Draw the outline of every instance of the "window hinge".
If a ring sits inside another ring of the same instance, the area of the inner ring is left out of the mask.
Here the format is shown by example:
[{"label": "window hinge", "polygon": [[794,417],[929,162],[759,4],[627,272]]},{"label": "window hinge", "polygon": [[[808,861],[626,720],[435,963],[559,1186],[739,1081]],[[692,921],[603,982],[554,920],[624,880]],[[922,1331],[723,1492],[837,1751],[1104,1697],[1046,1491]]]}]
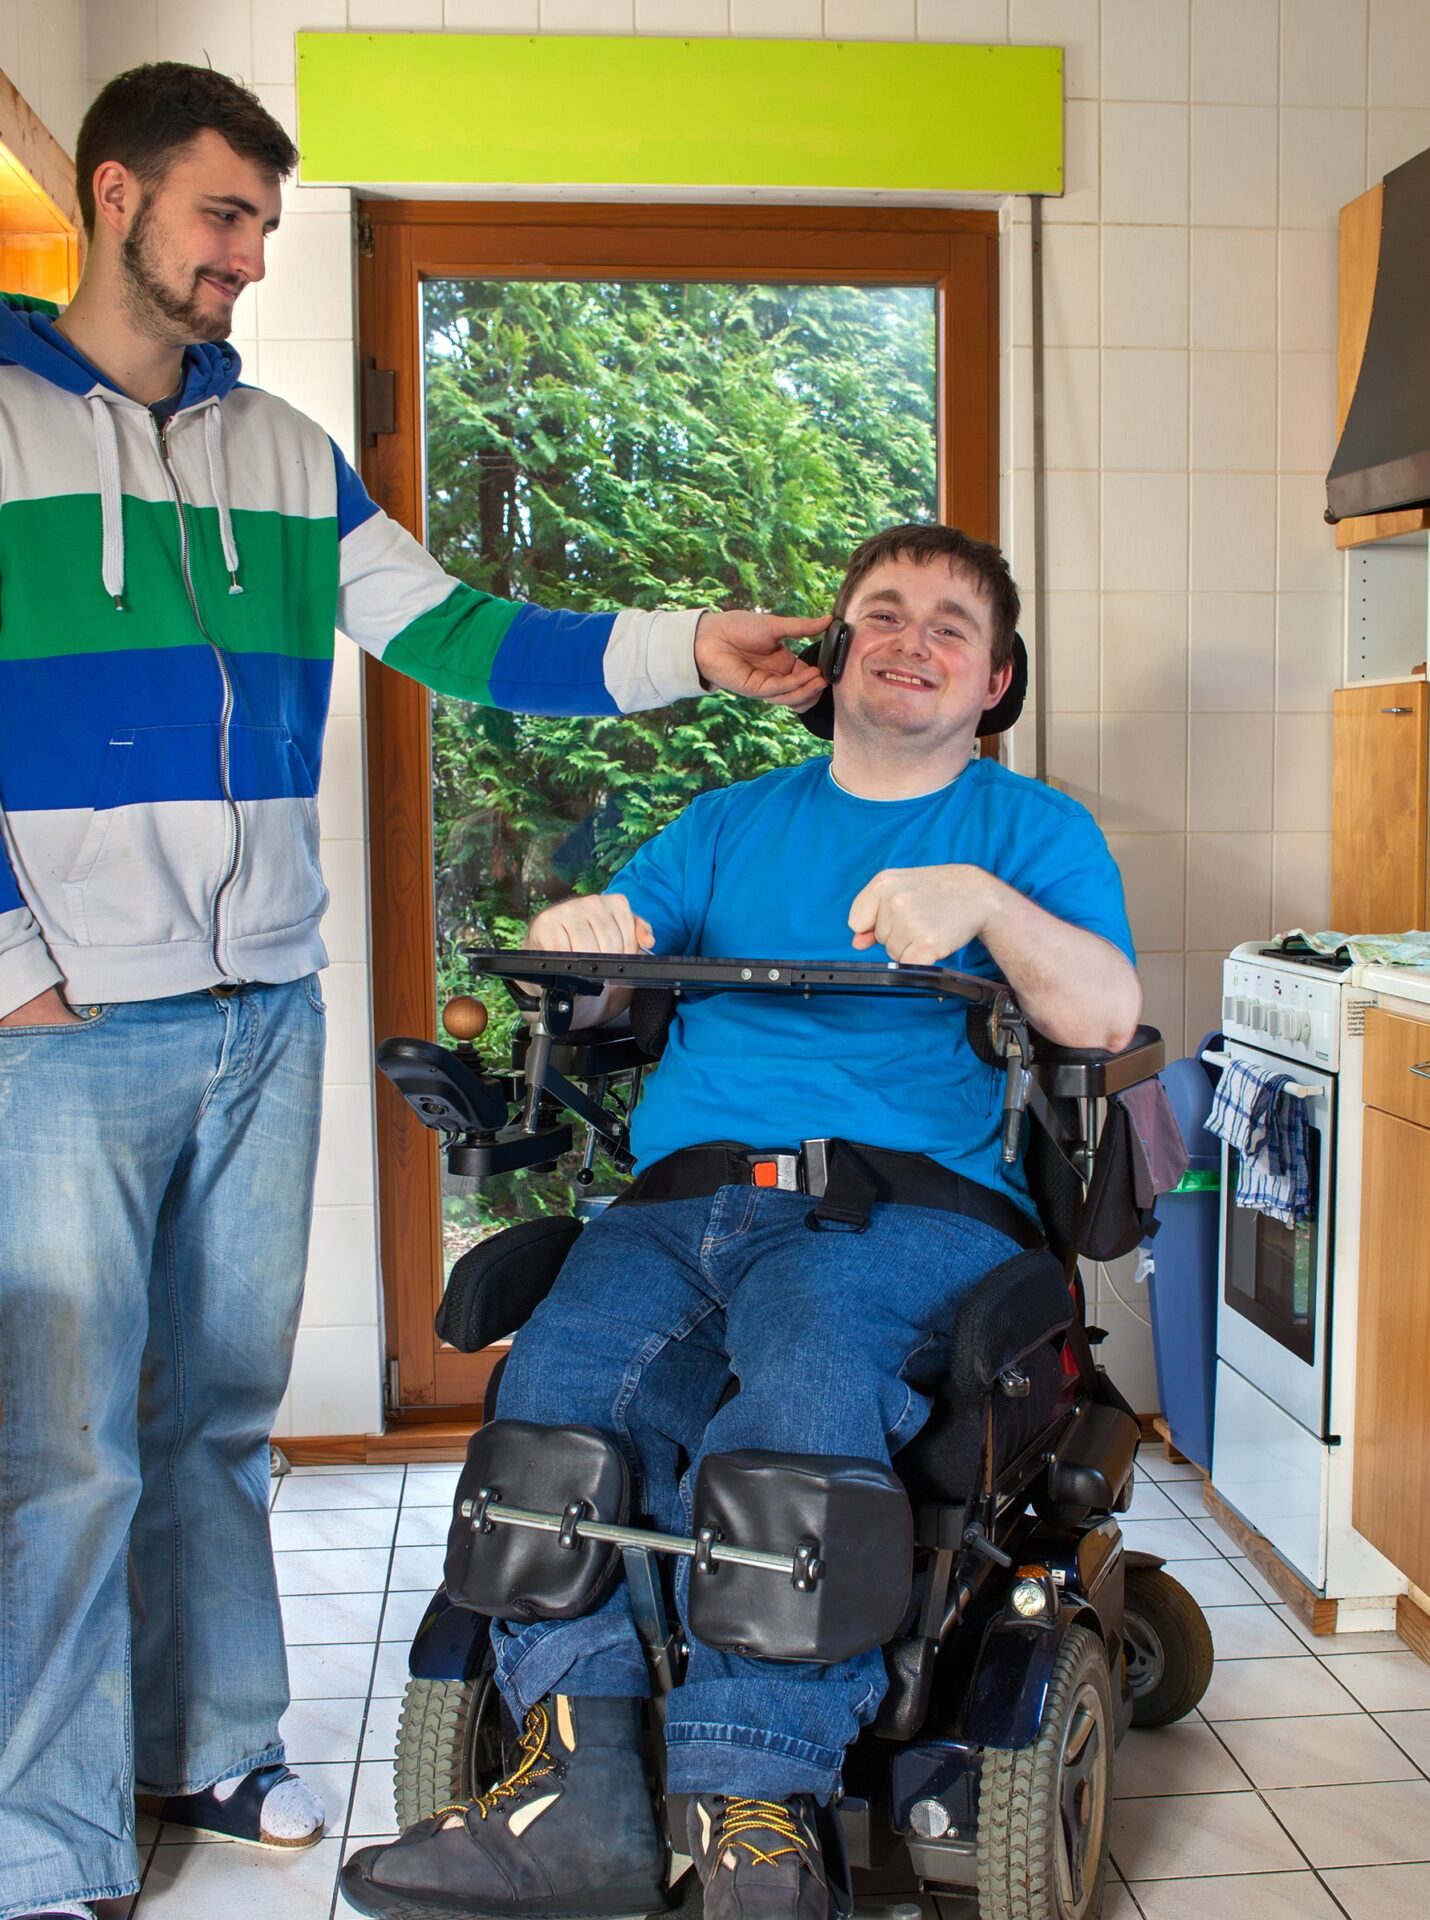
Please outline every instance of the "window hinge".
[{"label": "window hinge", "polygon": [[369,357],[363,361],[361,385],[361,419],[365,446],[375,446],[378,436],[395,432],[395,371],[378,368],[374,358]]},{"label": "window hinge", "polygon": [[400,1413],[401,1409],[399,1362],[395,1355],[388,1360],[386,1373],[384,1403],[386,1413],[390,1416]]},{"label": "window hinge", "polygon": [[370,258],[374,255],[374,227],[370,216],[360,212],[356,217],[356,241],[358,253],[363,257]]}]

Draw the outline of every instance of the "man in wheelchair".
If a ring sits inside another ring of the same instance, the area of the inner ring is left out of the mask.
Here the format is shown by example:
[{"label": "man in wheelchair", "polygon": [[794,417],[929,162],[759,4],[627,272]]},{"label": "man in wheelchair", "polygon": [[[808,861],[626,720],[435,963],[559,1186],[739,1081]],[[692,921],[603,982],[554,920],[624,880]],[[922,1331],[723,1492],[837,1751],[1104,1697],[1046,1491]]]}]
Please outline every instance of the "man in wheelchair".
[{"label": "man in wheelchair", "polygon": [[[630,1474],[632,1510],[673,1535],[691,1532],[693,1485],[704,1461],[753,1451],[881,1472],[921,1428],[950,1361],[950,1327],[968,1290],[1043,1237],[1021,1161],[1003,1162],[1001,1072],[973,1050],[960,1001],[817,996],[793,1010],[768,993],[684,997],[631,1127],[637,1178],[578,1238],[550,1292],[515,1339],[500,1386],[500,1423],[595,1430]],[[700,798],[637,854],[604,894],[556,904],[532,921],[527,945],[557,953],[782,956],[949,966],[1008,982],[1038,1033],[1068,1048],[1123,1049],[1137,1029],[1140,995],[1118,873],[1097,825],[1077,802],[973,753],[979,725],[1004,700],[1013,674],[1019,595],[999,550],[943,526],[900,526],[867,541],[852,556],[822,660],[833,691],[833,753]],[[515,1763],[500,1785],[348,1863],[344,1889],[364,1913],[610,1914],[660,1908],[666,1859],[644,1772],[641,1728],[651,1672],[615,1554],[604,1590],[574,1616],[492,1620],[498,1684],[521,1734]],[[759,1659],[686,1628],[688,1664],[664,1702],[665,1792],[689,1797],[688,1841],[711,1920],[824,1920],[829,1906],[819,1812],[839,1790],[846,1750],[877,1713],[889,1680],[879,1647],[831,1661]],[[623,1012],[631,990],[610,984],[599,998],[575,1001],[576,1024],[603,1025]],[[693,1572],[682,1560],[676,1590],[683,1615]]]}]

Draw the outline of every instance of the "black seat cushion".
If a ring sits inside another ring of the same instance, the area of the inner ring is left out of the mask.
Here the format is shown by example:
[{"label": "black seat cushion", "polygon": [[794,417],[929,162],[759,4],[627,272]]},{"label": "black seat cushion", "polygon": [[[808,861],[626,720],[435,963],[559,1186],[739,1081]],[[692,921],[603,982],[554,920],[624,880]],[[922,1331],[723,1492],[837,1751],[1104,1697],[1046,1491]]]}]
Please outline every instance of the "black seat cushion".
[{"label": "black seat cushion", "polygon": [[549,1216],[518,1224],[486,1239],[460,1257],[452,1269],[434,1327],[439,1337],[463,1352],[476,1352],[520,1329],[551,1290],[560,1268],[581,1230],[581,1222],[568,1216]]}]

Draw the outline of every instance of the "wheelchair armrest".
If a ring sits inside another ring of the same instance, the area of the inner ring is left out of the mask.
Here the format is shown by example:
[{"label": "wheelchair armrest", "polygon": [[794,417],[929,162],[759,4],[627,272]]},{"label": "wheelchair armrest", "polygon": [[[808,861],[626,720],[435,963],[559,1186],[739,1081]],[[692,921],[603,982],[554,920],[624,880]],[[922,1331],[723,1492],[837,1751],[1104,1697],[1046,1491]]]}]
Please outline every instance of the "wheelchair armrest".
[{"label": "wheelchair armrest", "polygon": [[1149,1026],[1140,1026],[1127,1047],[1115,1053],[1099,1049],[1066,1048],[1040,1039],[1032,1065],[1033,1074],[1050,1097],[1106,1098],[1154,1076],[1165,1066],[1165,1048],[1161,1032]]},{"label": "wheelchair armrest", "polygon": [[[625,1020],[599,1027],[581,1030],[553,1043],[550,1062],[555,1071],[572,1080],[584,1082],[628,1071],[651,1063],[653,1056],[642,1048]],[[519,1072],[523,1070],[530,1041],[529,1032],[521,1031],[513,1039],[513,1066]]]}]

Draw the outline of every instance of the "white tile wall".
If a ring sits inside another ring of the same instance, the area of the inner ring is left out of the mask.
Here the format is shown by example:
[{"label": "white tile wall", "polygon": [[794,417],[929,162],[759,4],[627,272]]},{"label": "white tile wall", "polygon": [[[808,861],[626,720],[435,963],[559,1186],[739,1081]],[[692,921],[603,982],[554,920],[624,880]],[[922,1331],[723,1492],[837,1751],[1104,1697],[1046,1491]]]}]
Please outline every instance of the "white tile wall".
[{"label": "white tile wall", "polygon": [[1192,0],[1192,98],[1196,101],[1247,104],[1275,104],[1278,97],[1278,0]]},{"label": "white tile wall", "polygon": [[1277,345],[1277,257],[1275,232],[1263,229],[1195,227],[1191,236],[1191,345],[1193,349],[1271,350]]},{"label": "white tile wall", "polygon": [[[294,118],[292,35],[295,27],[826,36],[1059,44],[1065,52],[1067,195],[1045,207],[1049,777],[1097,811],[1122,860],[1150,1010],[1176,1046],[1215,1022],[1222,951],[1248,933],[1325,920],[1329,889],[1329,693],[1337,678],[1343,570],[1320,516],[1334,425],[1335,223],[1340,204],[1430,142],[1430,4],[1425,0],[90,0],[12,0],[0,9],[0,61],[62,138],[71,138],[84,96],[119,67],[154,57],[203,57],[250,77],[289,126]],[[371,1078],[361,1014],[368,990],[360,680],[356,652],[340,640],[322,802],[332,950],[330,1057],[309,1302],[288,1419],[373,1424],[380,1357],[373,1224]],[[346,195],[298,192],[245,322],[248,371],[318,416],[349,450],[353,439],[352,265]],[[1004,531],[1016,569],[1031,573],[1031,311],[1026,203],[1014,205],[1002,236]],[[1145,1363],[1146,1332],[1117,1307],[1118,1365]]]}]

